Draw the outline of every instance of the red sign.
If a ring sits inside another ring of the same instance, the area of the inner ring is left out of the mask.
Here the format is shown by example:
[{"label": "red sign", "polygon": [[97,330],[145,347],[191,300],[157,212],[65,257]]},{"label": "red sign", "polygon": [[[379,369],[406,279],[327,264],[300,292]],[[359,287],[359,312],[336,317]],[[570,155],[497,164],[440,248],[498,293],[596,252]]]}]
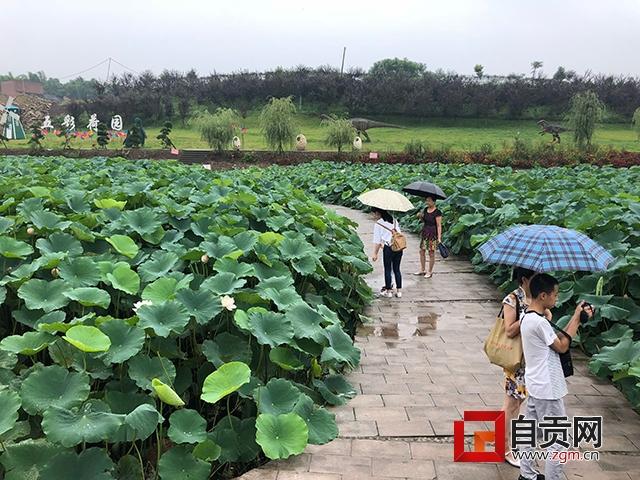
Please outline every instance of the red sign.
[{"label": "red sign", "polygon": [[179,150],[175,148],[171,148],[171,152],[169,152],[173,155],[179,155]]},{"label": "red sign", "polygon": [[[454,421],[454,462],[504,462],[505,458],[505,411],[464,411],[463,420]],[[464,433],[464,426],[465,422],[494,422],[494,431],[478,431],[474,432],[474,451],[465,451]],[[485,445],[490,442],[494,442],[494,451],[485,451]]]},{"label": "red sign", "polygon": [[378,153],[376,152],[370,152],[369,155],[369,159],[378,159]]}]

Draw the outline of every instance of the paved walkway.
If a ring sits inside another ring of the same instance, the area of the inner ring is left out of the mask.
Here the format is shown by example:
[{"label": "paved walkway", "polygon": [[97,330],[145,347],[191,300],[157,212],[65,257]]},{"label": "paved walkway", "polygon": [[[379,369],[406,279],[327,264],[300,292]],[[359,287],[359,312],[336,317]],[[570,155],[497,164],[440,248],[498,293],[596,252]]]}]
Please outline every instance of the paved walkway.
[{"label": "paved walkway", "polygon": [[[509,465],[453,463],[453,421],[460,418],[464,410],[500,408],[503,399],[502,374],[499,368],[488,363],[481,346],[495,319],[501,297],[489,278],[474,273],[469,261],[457,258],[438,260],[432,280],[409,275],[419,269],[417,236],[408,236],[408,246],[402,264],[404,287],[404,298],[378,299],[367,310],[372,323],[360,327],[356,343],[362,351],[361,366],[346,377],[361,393],[345,406],[333,409],[340,429],[340,437],[327,445],[309,446],[303,454],[287,461],[273,462],[242,476],[241,480],[380,480],[384,479],[495,480],[516,480],[519,471]],[[604,419],[604,443],[599,462],[573,462],[564,467],[569,480],[640,480],[640,418],[621,394],[610,383],[591,376],[587,371],[586,360],[574,353],[576,374],[568,379],[570,394],[564,399],[569,415],[602,415]],[[359,233],[369,253],[372,240],[372,221],[360,212],[335,206],[336,211],[359,222]],[[382,286],[382,266],[380,261],[367,280],[375,291]],[[482,428],[481,424],[470,424],[466,434]]]}]

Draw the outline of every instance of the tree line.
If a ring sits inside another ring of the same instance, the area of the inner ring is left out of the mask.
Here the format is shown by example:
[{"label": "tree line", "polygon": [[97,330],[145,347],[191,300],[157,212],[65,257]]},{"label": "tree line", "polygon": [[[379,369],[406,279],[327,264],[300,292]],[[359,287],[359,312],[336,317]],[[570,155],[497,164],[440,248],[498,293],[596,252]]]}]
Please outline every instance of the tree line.
[{"label": "tree line", "polygon": [[[325,66],[311,68],[302,66],[290,69],[278,69],[261,73],[248,71],[200,76],[193,70],[185,73],[167,70],[156,76],[148,71],[139,75],[127,74],[111,78],[108,82],[85,81],[93,91],[91,95],[68,95],[71,99],[67,106],[68,112],[77,116],[85,112],[105,117],[118,113],[129,118],[139,116],[147,122],[158,122],[170,119],[186,121],[197,109],[215,107],[233,108],[242,115],[267,103],[270,98],[292,97],[301,112],[346,115],[400,115],[420,117],[452,117],[514,119],[533,118],[562,119],[570,107],[571,98],[577,93],[593,91],[606,107],[605,120],[629,122],[640,103],[640,79],[626,76],[578,74],[560,67],[550,79],[541,74],[542,62],[532,62],[532,75],[487,76],[482,65],[475,65],[473,77],[440,70],[431,71],[423,64],[404,59],[386,59],[378,62],[370,70],[354,69],[342,73],[337,69]],[[59,81],[46,78],[45,89],[59,88]]]}]

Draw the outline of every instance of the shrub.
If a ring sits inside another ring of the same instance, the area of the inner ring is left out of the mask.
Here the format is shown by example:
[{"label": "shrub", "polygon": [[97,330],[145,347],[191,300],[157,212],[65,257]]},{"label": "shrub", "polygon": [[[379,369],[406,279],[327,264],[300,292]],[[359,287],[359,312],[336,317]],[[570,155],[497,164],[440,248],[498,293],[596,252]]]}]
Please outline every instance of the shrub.
[{"label": "shrub", "polygon": [[404,152],[409,155],[411,155],[417,158],[424,158],[429,148],[428,143],[423,141],[414,139],[407,143],[404,147]]},{"label": "shrub", "polygon": [[638,140],[640,140],[640,107],[638,107],[635,111],[632,120],[632,125],[636,133]]},{"label": "shrub", "polygon": [[215,148],[219,153],[229,147],[238,130],[238,114],[234,110],[226,108],[218,108],[214,114],[204,113],[200,113],[194,119],[194,123],[200,132],[202,138],[211,148]]},{"label": "shrub", "polygon": [[275,149],[277,152],[282,153],[285,145],[290,147],[293,145],[297,130],[294,118],[296,112],[296,108],[291,96],[283,98],[271,98],[268,104],[263,107],[260,116],[260,124],[266,141],[270,148]]},{"label": "shrub", "polygon": [[491,155],[494,151],[494,145],[490,143],[484,143],[480,145],[479,152],[486,156]]},{"label": "shrub", "polygon": [[40,127],[36,122],[30,126],[31,137],[28,142],[28,144],[32,150],[36,151],[44,149],[41,141],[45,138]]},{"label": "shrub", "polygon": [[156,138],[162,143],[162,148],[166,149],[175,148],[175,146],[169,136],[172,130],[172,122],[166,121],[161,128],[160,133]]},{"label": "shrub", "polygon": [[340,153],[343,147],[352,143],[355,137],[355,131],[349,119],[343,118],[337,118],[332,118],[322,120],[322,125],[326,126],[327,130],[325,138],[325,144],[331,147],[337,148],[338,153]]},{"label": "shrub", "polygon": [[102,122],[98,124],[97,131],[97,143],[102,149],[106,149],[110,139],[106,124]]}]

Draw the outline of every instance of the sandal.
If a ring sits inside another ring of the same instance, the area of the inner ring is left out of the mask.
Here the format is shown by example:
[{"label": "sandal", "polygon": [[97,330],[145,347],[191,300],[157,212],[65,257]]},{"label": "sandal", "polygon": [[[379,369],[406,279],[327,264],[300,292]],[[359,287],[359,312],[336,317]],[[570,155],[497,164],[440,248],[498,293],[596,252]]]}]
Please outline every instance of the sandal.
[{"label": "sandal", "polygon": [[424,276],[426,278],[431,278],[433,274],[432,272],[427,272],[429,273],[425,273]]},{"label": "sandal", "polygon": [[414,272],[413,275],[416,276],[421,276],[426,274],[426,272],[422,271],[420,272]]}]

